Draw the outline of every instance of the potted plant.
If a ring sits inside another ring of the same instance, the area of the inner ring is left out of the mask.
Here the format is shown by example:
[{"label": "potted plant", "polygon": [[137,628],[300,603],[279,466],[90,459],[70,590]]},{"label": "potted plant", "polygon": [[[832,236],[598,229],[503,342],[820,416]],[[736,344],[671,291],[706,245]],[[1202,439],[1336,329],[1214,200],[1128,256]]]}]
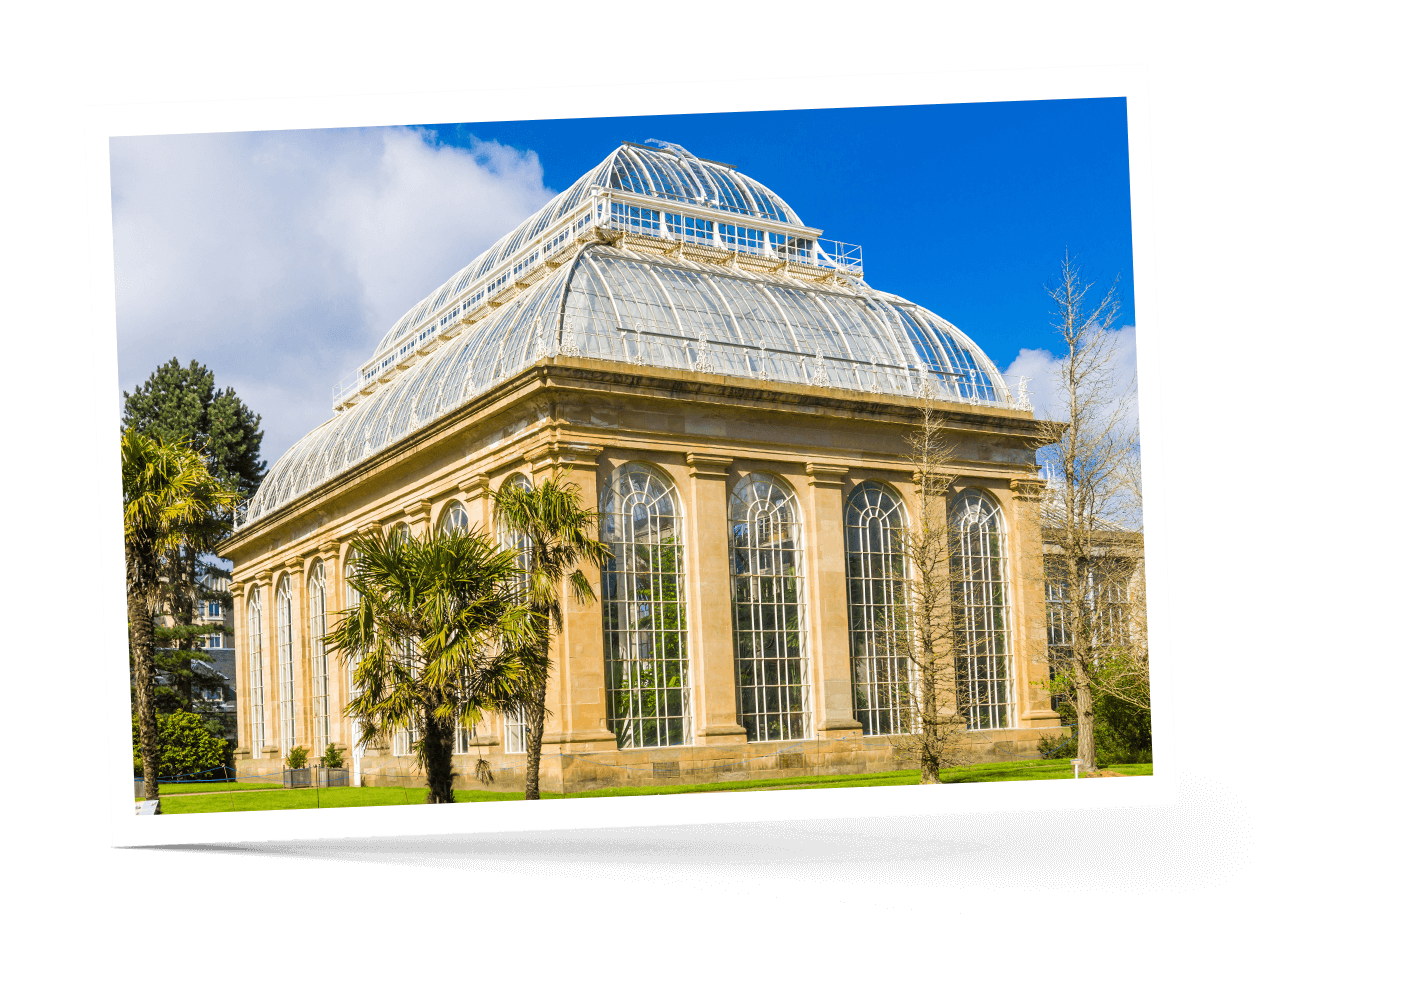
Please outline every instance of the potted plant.
[{"label": "potted plant", "polygon": [[312,785],[312,770],[307,768],[308,750],[302,746],[296,746],[290,750],[285,760],[287,766],[283,771],[284,786],[292,788],[304,788]]},{"label": "potted plant", "polygon": [[343,759],[345,751],[330,742],[321,760],[321,766],[317,771],[318,785],[324,788],[342,786],[347,786],[349,782],[348,770],[343,768]]}]

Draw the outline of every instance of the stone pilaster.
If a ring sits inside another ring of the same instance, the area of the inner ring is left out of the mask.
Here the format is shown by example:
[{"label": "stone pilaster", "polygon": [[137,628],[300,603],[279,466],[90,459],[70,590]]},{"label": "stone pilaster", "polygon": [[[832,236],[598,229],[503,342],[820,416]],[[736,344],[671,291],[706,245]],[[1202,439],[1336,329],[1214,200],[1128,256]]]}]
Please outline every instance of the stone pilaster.
[{"label": "stone pilaster", "polygon": [[808,506],[805,527],[807,546],[808,626],[813,692],[814,729],[819,738],[855,736],[862,729],[853,712],[845,559],[843,490],[847,466],[808,461]]},{"label": "stone pilaster", "polygon": [[[288,558],[284,564],[289,576],[291,600],[290,619],[291,623],[290,642],[294,693],[293,702],[294,727],[292,745],[311,748],[311,675],[306,576],[309,560],[301,555]],[[281,681],[280,694],[284,689]]]},{"label": "stone pilaster", "polygon": [[478,473],[468,477],[460,482],[458,489],[461,501],[465,505],[472,529],[477,526],[492,537],[498,533],[493,524],[493,511],[491,482],[488,474]]},{"label": "stone pilaster", "polygon": [[687,594],[688,600],[694,734],[695,744],[733,744],[746,742],[746,731],[738,722],[732,621],[727,483],[732,459],[692,453],[685,457],[691,479],[688,500]]},{"label": "stone pilaster", "polygon": [[[598,596],[586,604],[575,601],[565,580],[560,593],[564,629],[554,637],[549,650],[555,665],[547,690],[547,707],[552,712],[545,728],[544,745],[554,745],[560,753],[616,749],[615,737],[607,726],[604,647],[600,598],[601,590],[600,570],[588,563],[578,564]],[[598,463],[603,450],[600,446],[572,445],[552,440],[536,448],[528,456],[536,485],[558,473],[563,484],[577,485],[584,508],[595,509],[598,503]]]},{"label": "stone pilaster", "polygon": [[1008,480],[1012,509],[1009,531],[1010,568],[1013,587],[1012,622],[1015,626],[1014,685],[1017,725],[1021,727],[1057,727],[1060,716],[1050,708],[1050,695],[1044,686],[1050,674],[1046,657],[1046,613],[1045,574],[1041,533],[1041,508],[1046,482],[1039,477],[1019,477]]},{"label": "stone pilaster", "polygon": [[260,662],[262,693],[261,705],[264,717],[264,735],[263,748],[252,750],[252,757],[258,761],[271,752],[277,754],[277,699],[275,691],[277,644],[275,636],[275,593],[272,570],[266,569],[256,574],[255,583],[260,589],[261,609],[259,628],[260,640]]},{"label": "stone pilaster", "polygon": [[[326,604],[326,636],[330,638],[338,622],[338,614],[345,606],[346,586],[343,575],[342,542],[330,539],[320,544],[317,549],[323,561]],[[330,742],[345,746],[347,736],[342,715],[347,700],[347,674],[337,653],[327,651],[329,736]]]},{"label": "stone pilaster", "polygon": [[237,737],[235,759],[250,757],[249,703],[244,689],[248,684],[249,662],[248,628],[244,593],[246,585],[243,581],[232,581],[228,587],[232,597],[231,618],[232,636],[235,654],[234,688],[236,699],[236,723]]}]

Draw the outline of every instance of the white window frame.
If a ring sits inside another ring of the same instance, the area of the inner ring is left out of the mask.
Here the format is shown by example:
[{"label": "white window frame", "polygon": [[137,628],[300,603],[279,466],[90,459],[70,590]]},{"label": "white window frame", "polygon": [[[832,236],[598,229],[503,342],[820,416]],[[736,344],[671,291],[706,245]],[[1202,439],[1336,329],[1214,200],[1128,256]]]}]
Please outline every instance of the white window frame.
[{"label": "white window frame", "polygon": [[862,735],[908,734],[917,731],[916,689],[913,668],[906,653],[905,610],[909,570],[903,541],[908,519],[904,502],[892,487],[872,479],[856,485],[848,496],[844,512],[844,528],[852,675],[853,715],[862,725]]},{"label": "white window frame", "polygon": [[1009,577],[1006,527],[999,502],[978,489],[966,489],[953,498],[949,514],[953,547],[951,565],[955,594],[954,648],[961,705],[971,731],[994,730],[1014,727],[1012,587]]},{"label": "white window frame", "polygon": [[285,759],[296,745],[295,677],[294,672],[292,589],[291,577],[286,573],[280,580],[276,592],[276,630],[280,681],[279,693],[280,709],[280,752]]},{"label": "white window frame", "polygon": [[[613,547],[613,558],[602,570],[602,611],[609,729],[616,735],[619,748],[680,746],[691,743],[691,703],[688,648],[686,523],[679,492],[668,473],[645,462],[628,462],[614,469],[601,493],[601,538]],[[663,627],[673,606],[676,620],[674,627]],[[637,510],[644,510],[644,519],[637,524]],[[666,596],[673,584],[674,597]]]},{"label": "white window frame", "polygon": [[[781,478],[765,471],[744,474],[731,490],[729,502],[731,601],[734,632],[737,720],[746,730],[749,741],[801,740],[812,736],[812,710],[809,662],[806,555],[799,501],[793,488]],[[797,642],[797,659],[781,652],[794,618]],[[764,626],[764,616],[781,608],[784,618],[770,627]],[[745,639],[751,644],[748,658],[738,654]],[[749,618],[749,628],[740,629],[741,612]],[[790,602],[786,591],[790,579],[794,593]],[[788,670],[796,664],[796,678]],[[768,487],[760,498],[759,486]],[[772,644],[773,655],[765,654]]]}]

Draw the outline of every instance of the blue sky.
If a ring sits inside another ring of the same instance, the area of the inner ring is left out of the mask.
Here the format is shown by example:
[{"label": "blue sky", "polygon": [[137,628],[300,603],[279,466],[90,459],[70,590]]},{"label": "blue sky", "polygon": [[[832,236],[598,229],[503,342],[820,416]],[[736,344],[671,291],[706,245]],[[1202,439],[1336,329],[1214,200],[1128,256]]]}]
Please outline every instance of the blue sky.
[{"label": "blue sky", "polygon": [[1002,369],[1023,349],[1048,345],[1048,300],[1042,288],[1066,247],[1079,254],[1089,278],[1122,276],[1122,324],[1135,324],[1125,99],[1114,98],[494,123],[431,125],[445,144],[469,145],[474,138],[537,152],[547,186],[561,191],[599,162],[619,141],[658,138],[681,144],[699,156],[727,162],[781,194],[809,225],[823,228],[830,239],[862,244],[868,283],[930,307],[974,337]]},{"label": "blue sky", "polygon": [[[133,390],[164,360],[201,361],[263,417],[265,457],[271,462],[331,414],[332,387],[353,372],[403,313],[551,197],[601,161],[622,140],[664,139],[733,165],[773,189],[826,237],[862,245],[868,283],[924,305],[956,324],[978,343],[1012,382],[1029,375],[1040,412],[1054,344],[1044,287],[1067,247],[1079,254],[1086,276],[1101,283],[1121,275],[1124,325],[1134,325],[1127,138],[1123,98],[946,105],[112,138],[111,142],[120,390]],[[1125,374],[1134,374],[1133,331],[1123,358]]]}]

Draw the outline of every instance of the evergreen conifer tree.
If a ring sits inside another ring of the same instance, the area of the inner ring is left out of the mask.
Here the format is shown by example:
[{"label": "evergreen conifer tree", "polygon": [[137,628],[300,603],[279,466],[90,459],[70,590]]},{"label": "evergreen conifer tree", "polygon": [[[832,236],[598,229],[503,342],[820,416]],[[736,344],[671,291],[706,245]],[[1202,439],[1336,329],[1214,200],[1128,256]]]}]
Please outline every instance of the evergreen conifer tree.
[{"label": "evergreen conifer tree", "polygon": [[[229,387],[218,391],[212,371],[194,360],[184,368],[176,357],[156,369],[133,393],[124,393],[123,427],[170,443],[181,439],[202,457],[212,478],[244,500],[254,495],[268,465],[260,459],[260,416],[252,412]],[[204,532],[202,543],[184,542],[166,557],[163,609],[169,621],[153,632],[158,651],[150,664],[158,677],[154,698],[159,713],[196,712],[218,720],[226,734],[233,732],[229,718],[202,705],[199,691],[217,689],[225,683],[209,667],[213,660],[201,648],[206,634],[234,632],[226,625],[205,623],[199,612],[202,602],[221,602],[227,617],[232,598],[218,587],[217,579],[229,579],[229,572],[208,554],[223,534],[218,530]]]}]

